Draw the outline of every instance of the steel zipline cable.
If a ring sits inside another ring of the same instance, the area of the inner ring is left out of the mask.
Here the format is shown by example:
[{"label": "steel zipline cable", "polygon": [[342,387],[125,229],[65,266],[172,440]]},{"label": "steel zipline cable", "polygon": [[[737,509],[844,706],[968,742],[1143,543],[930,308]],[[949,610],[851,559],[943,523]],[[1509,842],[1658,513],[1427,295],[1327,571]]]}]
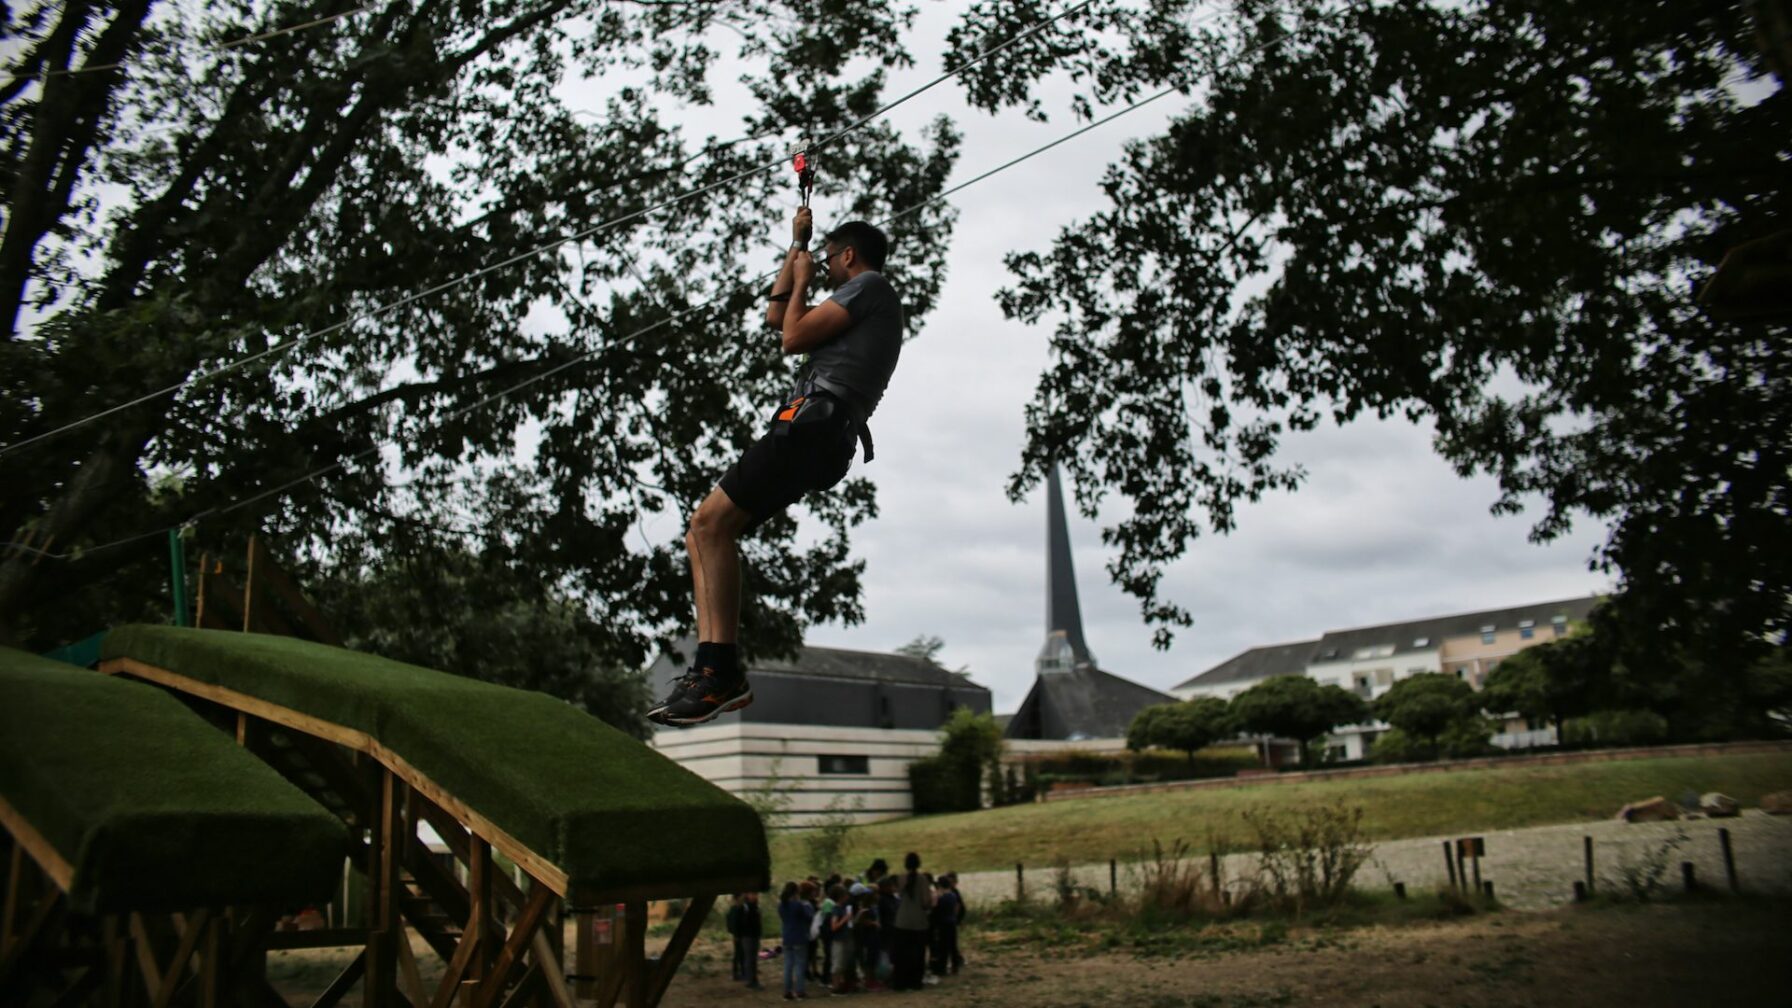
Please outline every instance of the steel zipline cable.
[{"label": "steel zipline cable", "polygon": [[[87,548],[54,553],[15,543],[13,547],[43,558],[67,560],[123,546],[197,524],[203,520],[227,514],[311,482],[401,442],[391,441],[376,444],[280,485],[230,503],[199,512],[183,522]],[[638,338],[681,319],[714,306],[743,291],[752,290],[767,279],[775,276],[777,271],[769,271],[732,287],[718,296],[626,334],[447,414],[430,429],[436,429],[603,353],[631,344]],[[1162,89],[1082,127],[888,217],[878,223],[887,224],[932,205],[960,191],[1184,88],[1179,84]],[[1277,46],[1301,33],[1296,29],[1248,48],[1231,58],[1234,62]],[[1333,19],[1350,9],[1348,5],[1318,21]]]},{"label": "steel zipline cable", "polygon": [[[748,169],[702,187],[610,219],[479,268],[474,272],[440,283],[231,362],[48,430],[0,447],[0,457],[118,413],[173,394],[249,364],[280,355],[323,336],[343,330],[353,324],[378,318],[415,302],[606,231],[783,166],[783,158],[776,161]],[[819,149],[833,143],[910,100],[1094,2],[1083,0],[1075,5],[986,50],[866,116],[810,145],[808,149]],[[711,146],[703,153],[758,138],[748,138]]]}]

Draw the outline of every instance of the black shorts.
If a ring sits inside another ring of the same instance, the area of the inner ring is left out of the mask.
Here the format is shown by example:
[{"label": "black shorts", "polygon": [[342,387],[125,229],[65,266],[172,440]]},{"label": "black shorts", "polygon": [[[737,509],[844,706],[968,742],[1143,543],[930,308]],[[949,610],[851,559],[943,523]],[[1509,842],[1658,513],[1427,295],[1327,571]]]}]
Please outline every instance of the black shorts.
[{"label": "black shorts", "polygon": [[723,475],[718,485],[733,503],[753,516],[749,531],[797,501],[806,493],[828,490],[839,483],[848,471],[857,445],[857,427],[847,408],[837,408],[832,416],[821,422],[786,428],[786,433],[778,433],[778,424],[750,445]]}]

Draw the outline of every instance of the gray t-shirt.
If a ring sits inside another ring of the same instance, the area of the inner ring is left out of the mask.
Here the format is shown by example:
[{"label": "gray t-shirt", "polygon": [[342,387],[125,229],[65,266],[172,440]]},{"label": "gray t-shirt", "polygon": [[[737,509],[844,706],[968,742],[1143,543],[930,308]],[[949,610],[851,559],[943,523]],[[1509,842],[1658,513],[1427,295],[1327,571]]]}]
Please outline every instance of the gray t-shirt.
[{"label": "gray t-shirt", "polygon": [[809,364],[815,383],[850,402],[868,418],[881,400],[898,361],[904,328],[904,312],[898,293],[880,272],[867,270],[843,284],[828,298],[845,308],[853,321],[850,327],[810,353]]}]

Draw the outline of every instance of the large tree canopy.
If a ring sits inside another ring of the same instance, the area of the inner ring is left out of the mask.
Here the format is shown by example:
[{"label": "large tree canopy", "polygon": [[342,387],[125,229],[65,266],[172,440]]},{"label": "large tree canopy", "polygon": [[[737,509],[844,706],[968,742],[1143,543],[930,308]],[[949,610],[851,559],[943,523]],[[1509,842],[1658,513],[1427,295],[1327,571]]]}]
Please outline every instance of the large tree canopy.
[{"label": "large tree canopy", "polygon": [[[257,528],[298,552],[312,579],[377,586],[379,565],[436,565],[445,582],[472,552],[482,579],[508,574],[585,607],[579,654],[628,667],[690,619],[678,520],[643,536],[641,516],[695,506],[794,371],[759,322],[766,282],[747,282],[779,264],[794,201],[784,157],[800,133],[826,138],[877,110],[887,67],[909,63],[899,35],[913,13],[891,2],[500,0],[374,4],[362,13],[352,0],[159,6],[151,0],[79,0],[0,7],[16,75],[0,84],[0,444],[0,529],[20,547],[0,553],[0,637],[39,646],[75,638],[116,620],[166,613],[163,529],[198,516],[190,535],[214,547]],[[825,531],[817,544],[798,543],[794,517],[777,520],[747,543],[749,647],[787,649],[807,622],[859,616],[859,564],[849,556],[847,530],[876,510],[871,485],[858,479],[810,508]],[[885,219],[940,192],[958,146],[951,125],[939,120],[913,145],[877,119],[821,148],[817,224]],[[953,211],[939,203],[893,221],[890,273],[919,321],[935,303]],[[737,101],[740,142],[689,136],[676,125],[680,108],[709,103],[719,84]],[[42,437],[99,410],[186,382],[186,387],[52,437]],[[617,79],[599,108],[577,108],[578,81]],[[240,45],[221,43],[338,14],[333,22]],[[738,84],[713,79],[724,54],[745,68]],[[270,347],[280,353],[193,381]],[[526,252],[577,235],[544,255]]]},{"label": "large tree canopy", "polygon": [[[1692,287],[1730,247],[1792,220],[1792,96],[1765,80],[1742,3],[1235,0],[1234,14],[1198,31],[1139,31],[1125,56],[1111,56],[1112,36],[1087,33],[1110,16],[1101,4],[977,70],[973,98],[990,107],[1029,101],[1032,81],[1064,67],[1091,82],[1086,101],[1123,101],[1163,84],[1195,96],[1164,134],[1129,144],[1102,183],[1112,207],[1066,228],[1051,249],[1010,255],[1015,282],[1000,298],[1010,318],[1055,325],[1051,362],[1029,411],[1029,443],[1011,492],[1025,492],[1054,460],[1068,468],[1089,514],[1109,491],[1124,497],[1124,517],[1106,530],[1116,582],[1137,596],[1163,647],[1188,614],[1159,592],[1163,569],[1205,531],[1232,531],[1238,503],[1301,484],[1302,472],[1276,460],[1283,439],[1328,419],[1399,415],[1434,426],[1436,450],[1462,474],[1492,473],[1501,487],[1496,513],[1541,505],[1532,538],[1546,541],[1588,515],[1612,530],[1592,562],[1618,571],[1635,632],[1690,642],[1706,655],[1746,653],[1792,625],[1792,358],[1783,323],[1717,323],[1696,310]],[[971,16],[1000,19],[1013,5],[992,0]],[[1154,11],[1166,21],[1187,5],[1161,0]]]}]

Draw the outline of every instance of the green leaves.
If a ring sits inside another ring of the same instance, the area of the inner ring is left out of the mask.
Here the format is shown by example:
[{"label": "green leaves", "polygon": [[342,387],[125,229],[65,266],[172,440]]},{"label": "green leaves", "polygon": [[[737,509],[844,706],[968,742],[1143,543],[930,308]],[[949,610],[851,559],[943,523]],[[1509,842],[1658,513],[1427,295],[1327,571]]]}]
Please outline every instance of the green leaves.
[{"label": "green leaves", "polygon": [[[38,257],[27,295],[54,299],[23,340],[0,340],[0,442],[13,443],[129,397],[184,381],[269,346],[289,349],[109,420],[0,458],[0,529],[40,526],[59,551],[89,549],[202,514],[194,550],[219,549],[254,528],[299,554],[311,581],[386,585],[389,576],[476,569],[495,619],[507,578],[519,597],[577,611],[554,619],[592,662],[625,665],[690,621],[682,521],[766,418],[796,369],[758,322],[757,275],[775,267],[790,189],[780,164],[796,132],[836,133],[882,103],[883,74],[845,69],[906,63],[899,31],[913,12],[895,3],[762,2],[617,5],[575,0],[393,5],[216,57],[176,39],[114,83],[108,127]],[[849,531],[876,510],[872,486],[853,480],[810,508],[820,534],[799,542],[793,516],[769,523],[746,544],[749,652],[788,651],[809,622],[860,618],[859,575]],[[4,635],[48,645],[158,604],[134,587],[166,580],[154,538],[63,564],[0,556]],[[958,137],[946,123],[908,139],[878,121],[829,145],[817,214],[881,219],[938,194],[956,158]],[[953,215],[934,205],[894,224],[892,273],[919,322],[937,300]],[[748,86],[723,81],[741,114],[729,137],[690,136],[680,108],[710,101],[720,60],[733,54]],[[250,5],[210,6],[202,25],[168,22],[169,32],[240,38],[267,13]],[[427,612],[464,647],[487,647],[499,632],[476,615],[418,605],[383,613]],[[33,110],[0,95],[0,128],[29,136]],[[104,195],[103,226],[90,224],[82,199]],[[616,227],[606,222],[709,189]],[[19,27],[25,46],[55,26]],[[363,641],[402,628],[362,624]],[[152,479],[181,476],[152,497]]]},{"label": "green leaves", "polygon": [[[1782,225],[1792,205],[1783,177],[1792,146],[1792,103],[1738,83],[1757,65],[1742,5],[1448,4],[1407,0],[1375,6],[1233,4],[1233,15],[1186,39],[1181,69],[1124,57],[1154,85],[1198,79],[1200,97],[1161,135],[1127,145],[1103,183],[1113,207],[1065,228],[1051,248],[1009,255],[1013,283],[996,295],[1009,318],[1055,322],[1052,360],[1028,413],[1029,441],[1009,492],[1023,495],[1054,459],[1069,469],[1085,510],[1110,489],[1124,496],[1128,517],[1107,530],[1115,581],[1136,597],[1161,646],[1188,614],[1157,594],[1162,571],[1202,533],[1232,531],[1236,504],[1300,485],[1301,473],[1276,461],[1284,433],[1370,413],[1432,422],[1438,452],[1462,474],[1491,473],[1500,483],[1496,512],[1534,511],[1534,538],[1556,538],[1583,516],[1611,524],[1611,537],[1594,561],[1622,573],[1637,636],[1684,637],[1705,653],[1747,655],[1792,625],[1792,485],[1792,364],[1782,324],[1718,325],[1695,311],[1689,290],[1729,246]],[[1092,38],[1066,52],[1021,49],[982,68],[972,99],[993,107],[1026,102],[1024,83],[1097,57],[1111,41]],[[1126,37],[1133,55],[1159,52],[1157,40],[1137,31]]]}]

